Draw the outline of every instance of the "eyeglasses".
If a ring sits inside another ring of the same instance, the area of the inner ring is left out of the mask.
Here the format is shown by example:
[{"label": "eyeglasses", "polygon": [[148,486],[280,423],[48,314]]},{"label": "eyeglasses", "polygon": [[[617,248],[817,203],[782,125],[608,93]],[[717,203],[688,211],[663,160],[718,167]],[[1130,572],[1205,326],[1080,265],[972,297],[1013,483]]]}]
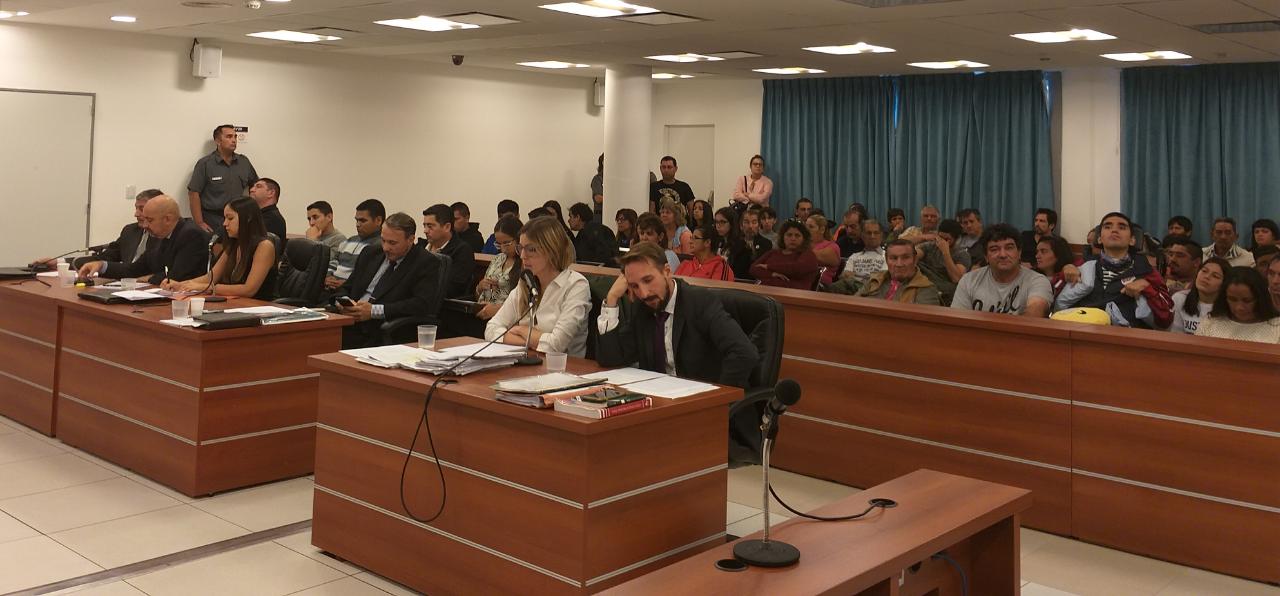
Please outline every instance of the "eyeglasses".
[{"label": "eyeglasses", "polygon": [[540,251],[536,245],[520,245],[519,250],[522,254],[537,255]]},{"label": "eyeglasses", "polygon": [[495,246],[499,248],[505,248],[515,243],[515,240],[501,241],[495,241]]},{"label": "eyeglasses", "polygon": [[727,220],[723,219],[715,219],[714,222],[717,225],[728,225],[731,223]]}]

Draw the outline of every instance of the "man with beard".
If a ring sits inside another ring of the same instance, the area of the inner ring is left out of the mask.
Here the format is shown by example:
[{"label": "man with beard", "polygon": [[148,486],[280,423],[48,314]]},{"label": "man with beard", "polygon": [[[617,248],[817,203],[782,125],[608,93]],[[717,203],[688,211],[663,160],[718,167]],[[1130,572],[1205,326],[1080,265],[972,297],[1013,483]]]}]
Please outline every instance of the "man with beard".
[{"label": "man with beard", "polygon": [[[639,242],[618,259],[622,272],[608,292],[598,317],[597,362],[603,366],[625,366],[638,362],[640,368],[686,378],[745,388],[751,372],[759,360],[758,351],[737,323],[728,316],[717,296],[710,290],[690,285],[683,280],[674,278],[663,249],[651,242]],[[620,302],[625,295],[632,301],[627,318],[620,320]]]}]

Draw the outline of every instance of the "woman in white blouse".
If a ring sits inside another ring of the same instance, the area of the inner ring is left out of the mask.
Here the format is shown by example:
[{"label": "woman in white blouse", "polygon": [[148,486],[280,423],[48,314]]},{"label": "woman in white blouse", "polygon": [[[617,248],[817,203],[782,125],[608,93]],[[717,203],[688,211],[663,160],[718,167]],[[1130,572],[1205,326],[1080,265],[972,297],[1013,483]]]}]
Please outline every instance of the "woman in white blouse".
[{"label": "woman in white blouse", "polygon": [[1194,334],[1198,336],[1224,338],[1273,344],[1280,343],[1280,314],[1270,301],[1266,279],[1252,267],[1239,266],[1231,269],[1208,318],[1203,320]]},{"label": "woman in white blouse", "polygon": [[528,344],[541,352],[562,352],[577,357],[585,357],[590,294],[588,282],[582,275],[568,268],[576,259],[572,242],[558,221],[551,217],[537,217],[528,222],[520,232],[518,248],[523,268],[533,274],[541,289],[534,301],[534,323],[530,325],[527,309],[530,293],[525,281],[521,280],[486,326],[485,339],[490,340],[501,337],[503,343],[518,345]]},{"label": "woman in white blouse", "polygon": [[768,206],[773,189],[773,183],[764,173],[765,164],[762,156],[754,155],[749,162],[750,174],[739,178],[735,183],[735,187],[732,197],[733,206],[740,211],[752,205]]}]

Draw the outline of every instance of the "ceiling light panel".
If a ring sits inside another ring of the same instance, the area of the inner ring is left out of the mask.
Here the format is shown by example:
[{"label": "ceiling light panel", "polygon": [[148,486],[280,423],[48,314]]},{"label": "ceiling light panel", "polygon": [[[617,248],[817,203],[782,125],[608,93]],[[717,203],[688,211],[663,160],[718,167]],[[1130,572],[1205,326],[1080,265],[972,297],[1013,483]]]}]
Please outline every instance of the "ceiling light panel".
[{"label": "ceiling light panel", "polygon": [[990,65],[982,63],[966,60],[953,60],[955,61],[937,62],[928,62],[908,63],[909,66],[928,69],[945,69],[968,68],[983,68]]},{"label": "ceiling light panel", "polygon": [[442,18],[454,22],[479,26],[483,27],[503,25],[521,23],[518,20],[500,16],[476,12],[443,16]]},{"label": "ceiling light panel", "polygon": [[558,61],[536,61],[532,62],[521,62],[516,64],[522,66],[547,69],[585,68],[591,66],[587,64],[570,63]]},{"label": "ceiling light panel", "polygon": [[16,17],[21,17],[29,15],[29,13],[25,11],[20,11],[12,12],[8,11],[0,10],[0,19],[6,19]]},{"label": "ceiling light panel", "polygon": [[472,24],[440,18],[421,15],[407,19],[395,19],[376,21],[374,24],[409,29],[432,32],[438,32],[479,28],[480,25]]},{"label": "ceiling light panel", "polygon": [[1061,43],[1077,41],[1095,41],[1116,39],[1115,36],[1089,29],[1073,29],[1066,31],[1062,31],[1027,33],[1021,33],[1010,35],[1016,38],[1037,43]]},{"label": "ceiling light panel", "polygon": [[619,16],[615,19],[617,20],[654,26],[660,26],[699,22],[703,21],[703,19],[689,16],[663,12],[649,13]]},{"label": "ceiling light panel", "polygon": [[1112,60],[1130,62],[1154,60],[1169,60],[1188,59],[1193,57],[1176,51],[1160,50],[1140,53],[1125,53],[1103,54],[1101,56]]},{"label": "ceiling light panel", "polygon": [[725,58],[712,55],[706,55],[689,53],[674,55],[664,55],[646,56],[647,59],[669,62],[686,63],[709,61],[723,61]]},{"label": "ceiling light panel", "polygon": [[660,12],[656,9],[614,0],[587,0],[580,2],[571,2],[543,5],[540,8],[582,16],[597,18],[603,18]]},{"label": "ceiling light panel", "polygon": [[782,68],[771,68],[753,69],[753,71],[767,74],[788,75],[811,74],[819,74],[827,72],[823,70],[800,67],[784,67]]},{"label": "ceiling light panel", "polygon": [[653,73],[651,76],[652,79],[662,80],[677,79],[683,79],[694,78],[695,75],[669,73]]},{"label": "ceiling light panel", "polygon": [[135,23],[137,20],[137,18],[133,16],[123,15],[118,15],[110,17],[111,21],[123,23]]},{"label": "ceiling light panel", "polygon": [[888,53],[895,52],[895,49],[867,44],[863,42],[849,45],[808,47],[802,49],[815,52],[838,55],[848,55],[868,53]]},{"label": "ceiling light panel", "polygon": [[715,52],[706,54],[707,56],[727,60],[738,59],[755,58],[762,57],[762,54],[744,51],[729,51],[725,52]]},{"label": "ceiling light panel", "polygon": [[260,32],[247,34],[247,36],[259,38],[302,43],[311,43],[323,41],[334,41],[342,39],[341,37],[328,35],[322,35],[286,30]]}]

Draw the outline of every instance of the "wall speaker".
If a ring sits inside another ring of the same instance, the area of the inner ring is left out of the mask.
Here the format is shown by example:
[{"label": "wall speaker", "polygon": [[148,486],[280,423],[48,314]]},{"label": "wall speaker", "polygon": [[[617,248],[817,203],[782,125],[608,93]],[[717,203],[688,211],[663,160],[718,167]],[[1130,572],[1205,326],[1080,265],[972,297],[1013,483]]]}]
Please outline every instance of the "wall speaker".
[{"label": "wall speaker", "polygon": [[192,66],[192,76],[204,79],[220,77],[222,64],[222,48],[203,45],[197,41],[193,46],[191,54]]},{"label": "wall speaker", "polygon": [[601,108],[605,107],[605,84],[597,78],[593,82],[593,102],[596,108]]}]

